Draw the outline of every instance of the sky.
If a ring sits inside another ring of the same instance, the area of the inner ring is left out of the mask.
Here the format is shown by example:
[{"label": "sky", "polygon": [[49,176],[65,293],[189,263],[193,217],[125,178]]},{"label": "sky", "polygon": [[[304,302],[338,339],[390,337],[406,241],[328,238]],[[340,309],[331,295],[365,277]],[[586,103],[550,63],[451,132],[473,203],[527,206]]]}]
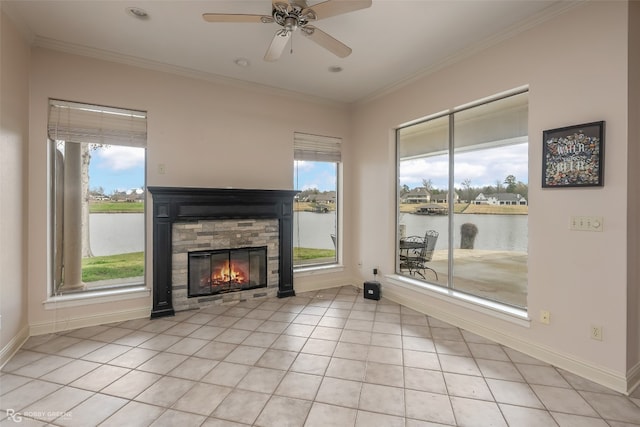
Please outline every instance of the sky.
[{"label": "sky", "polygon": [[294,189],[302,191],[315,188],[322,192],[327,191],[336,191],[336,163],[326,162],[294,161]]},{"label": "sky", "polygon": [[[456,154],[455,188],[461,188],[463,180],[470,179],[472,187],[495,186],[497,179],[502,183],[508,175],[514,175],[517,181],[528,182],[528,143]],[[145,187],[145,150],[141,148],[112,145],[96,149],[92,154],[89,173],[91,190],[102,186],[105,195],[110,195],[117,191],[128,191]],[[444,156],[435,156],[401,162],[400,171],[400,185],[407,185],[411,188],[422,186],[423,179],[430,179],[435,189],[448,189],[448,158]],[[298,190],[317,189],[321,191],[336,191],[336,172],[334,163],[320,162],[296,161],[294,169],[294,189]]]},{"label": "sky", "polygon": [[89,169],[90,185],[90,189],[96,189],[102,187],[105,195],[110,195],[117,191],[124,191],[129,192],[134,189],[144,188],[145,182],[145,150],[141,148],[113,145],[101,147],[92,151]]},{"label": "sky", "polygon": [[[462,182],[468,178],[471,182],[471,187],[495,186],[498,179],[502,184],[508,175],[514,175],[517,181],[528,184],[528,143],[520,144],[481,150],[457,153],[455,158],[454,183],[454,188],[463,188]],[[441,190],[448,189],[448,156],[434,156],[400,162],[400,185],[407,185],[410,189],[423,186],[423,180],[431,180],[433,188]]]}]

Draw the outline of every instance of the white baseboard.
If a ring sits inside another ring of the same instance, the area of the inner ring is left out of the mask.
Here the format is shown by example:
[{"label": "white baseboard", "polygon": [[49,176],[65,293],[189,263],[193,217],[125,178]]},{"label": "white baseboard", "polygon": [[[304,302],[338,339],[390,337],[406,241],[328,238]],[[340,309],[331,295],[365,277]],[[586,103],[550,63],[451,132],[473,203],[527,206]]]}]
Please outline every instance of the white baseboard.
[{"label": "white baseboard", "polygon": [[151,307],[145,307],[132,310],[120,311],[94,315],[61,319],[56,319],[52,321],[43,322],[31,324],[29,328],[29,336],[33,336],[64,331],[74,329],[111,323],[142,318],[149,318],[151,311]]},{"label": "white baseboard", "polygon": [[316,280],[305,283],[300,283],[296,282],[294,285],[294,290],[296,294],[301,293],[333,288],[343,286],[353,285],[354,282],[351,280],[346,280],[344,278],[340,279],[328,280],[320,281],[322,280]]},{"label": "white baseboard", "polygon": [[7,363],[26,341],[29,337],[29,326],[25,325],[18,333],[18,334],[11,339],[0,351],[0,369]]},{"label": "white baseboard", "polygon": [[[623,374],[588,363],[573,356],[559,352],[549,347],[527,341],[517,336],[485,326],[476,321],[461,317],[446,310],[442,303],[432,298],[426,298],[418,292],[413,292],[391,283],[385,283],[383,287],[383,296],[386,298],[410,308],[504,345],[547,363],[575,374],[616,391],[625,394],[629,392],[628,385],[634,383]],[[640,379],[640,366],[634,371],[635,385]]]},{"label": "white baseboard", "polygon": [[640,386],[640,362],[639,362],[627,372],[628,394],[631,394],[636,388]]}]

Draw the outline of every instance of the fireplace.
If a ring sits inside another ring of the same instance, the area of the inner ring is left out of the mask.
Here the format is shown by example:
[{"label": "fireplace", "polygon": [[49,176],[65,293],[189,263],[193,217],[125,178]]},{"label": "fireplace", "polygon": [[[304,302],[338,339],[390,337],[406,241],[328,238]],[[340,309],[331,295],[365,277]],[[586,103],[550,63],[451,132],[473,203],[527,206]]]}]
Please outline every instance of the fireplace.
[{"label": "fireplace", "polygon": [[267,287],[267,246],[246,248],[196,251],[191,251],[188,255],[188,298]]},{"label": "fireplace", "polygon": [[[175,309],[184,310],[208,304],[272,295],[282,298],[296,295],[293,288],[293,198],[297,192],[290,190],[261,190],[253,189],[166,187],[148,187],[153,199],[153,302],[151,318],[174,315]],[[262,247],[266,245],[266,288],[242,289],[230,289],[238,286],[229,284],[227,291],[201,296],[190,295],[188,283],[190,273],[188,264],[189,253],[202,251],[213,253],[223,249],[233,251],[237,249]]]}]

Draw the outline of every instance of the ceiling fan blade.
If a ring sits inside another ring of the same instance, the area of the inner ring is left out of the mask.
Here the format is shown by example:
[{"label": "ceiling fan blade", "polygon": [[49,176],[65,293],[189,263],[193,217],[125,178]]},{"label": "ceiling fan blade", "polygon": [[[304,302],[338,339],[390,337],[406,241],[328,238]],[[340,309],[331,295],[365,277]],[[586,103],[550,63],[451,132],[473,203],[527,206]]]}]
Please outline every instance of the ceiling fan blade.
[{"label": "ceiling fan blade", "polygon": [[372,0],[328,0],[310,7],[316,13],[316,20],[324,19],[330,17],[362,9],[369,8],[372,4]]},{"label": "ceiling fan blade", "polygon": [[205,21],[215,23],[219,22],[228,23],[268,23],[273,22],[273,17],[264,15],[235,14],[204,13],[202,16]]},{"label": "ceiling fan blade", "polygon": [[350,55],[352,51],[352,49],[323,31],[311,25],[307,25],[301,28],[303,34],[319,45],[328,50],[340,58],[344,58]]},{"label": "ceiling fan blade", "polygon": [[277,31],[264,57],[264,61],[275,61],[279,59],[288,41],[291,36],[291,32],[284,29],[280,29],[282,30]]}]

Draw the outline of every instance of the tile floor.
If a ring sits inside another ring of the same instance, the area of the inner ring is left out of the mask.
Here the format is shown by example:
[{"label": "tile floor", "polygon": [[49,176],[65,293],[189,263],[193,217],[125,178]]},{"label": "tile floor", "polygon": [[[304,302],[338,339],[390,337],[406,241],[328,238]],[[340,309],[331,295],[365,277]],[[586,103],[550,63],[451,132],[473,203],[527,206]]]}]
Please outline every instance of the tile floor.
[{"label": "tile floor", "polygon": [[350,286],[298,295],[294,298],[257,300],[179,313],[174,317],[151,320],[141,319],[30,338],[19,352],[2,369],[0,379],[0,425],[113,426],[340,426],[402,426],[411,427],[449,425],[468,426],[640,426],[640,391],[629,398],[530,357],[384,299],[378,302],[363,299],[358,289]]}]

